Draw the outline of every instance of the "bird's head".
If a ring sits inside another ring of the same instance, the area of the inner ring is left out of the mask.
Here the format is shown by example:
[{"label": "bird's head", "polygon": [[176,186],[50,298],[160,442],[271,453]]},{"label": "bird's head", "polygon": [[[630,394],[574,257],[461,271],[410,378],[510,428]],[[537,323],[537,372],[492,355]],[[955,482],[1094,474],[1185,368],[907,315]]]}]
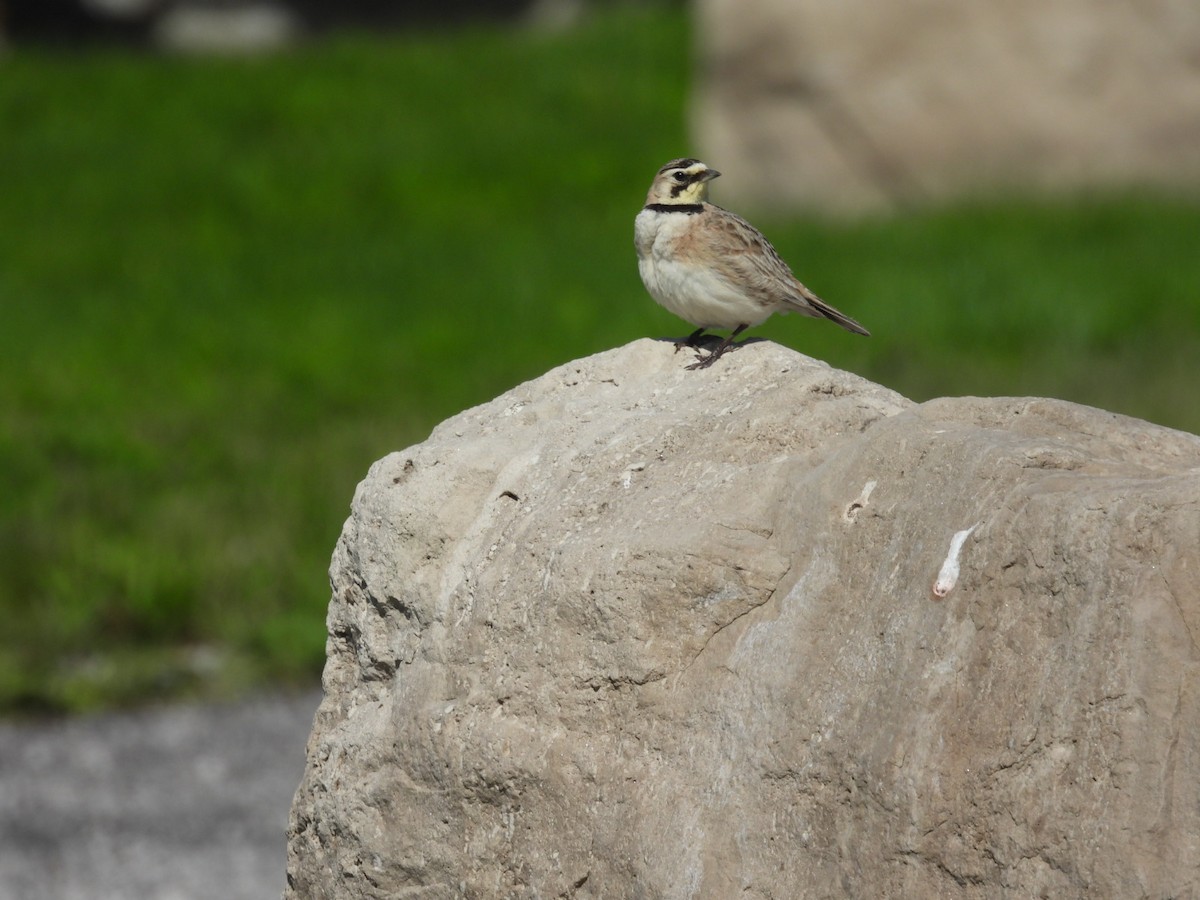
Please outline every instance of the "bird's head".
[{"label": "bird's head", "polygon": [[681,205],[702,203],[708,199],[708,182],[722,174],[696,159],[690,158],[683,158],[670,161],[658,171],[647,195],[647,204],[658,204]]}]

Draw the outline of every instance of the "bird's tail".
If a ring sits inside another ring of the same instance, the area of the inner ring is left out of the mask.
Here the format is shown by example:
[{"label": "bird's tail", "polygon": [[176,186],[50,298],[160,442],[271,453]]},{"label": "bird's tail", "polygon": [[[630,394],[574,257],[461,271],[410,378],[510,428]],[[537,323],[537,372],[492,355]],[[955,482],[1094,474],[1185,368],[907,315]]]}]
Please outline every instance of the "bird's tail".
[{"label": "bird's tail", "polygon": [[851,332],[865,336],[870,336],[870,332],[856,321],[827,303],[802,285],[800,285],[802,301],[796,304],[797,311],[815,317],[825,317]]},{"label": "bird's tail", "polygon": [[818,299],[814,305],[822,315],[849,331],[853,333],[865,336],[870,336],[870,332],[864,327],[852,318],[844,314],[835,308]]}]

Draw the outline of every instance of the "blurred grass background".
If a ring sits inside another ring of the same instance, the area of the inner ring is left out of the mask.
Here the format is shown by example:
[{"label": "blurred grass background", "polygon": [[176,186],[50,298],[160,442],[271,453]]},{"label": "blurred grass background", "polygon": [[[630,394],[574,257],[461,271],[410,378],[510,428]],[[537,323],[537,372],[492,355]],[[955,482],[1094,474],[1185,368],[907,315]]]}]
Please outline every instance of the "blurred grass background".
[{"label": "blurred grass background", "polygon": [[[683,9],[616,9],[571,32],[547,35],[498,28],[406,37],[343,37],[272,57],[204,60],[102,52],[68,55],[22,49],[0,60],[0,544],[0,711],[82,710],[167,697],[232,694],[264,681],[314,683],[323,661],[327,563],[356,484],[374,459],[422,439],[439,420],[571,359],[642,338],[690,331],[646,297],[636,274],[631,225],[655,169],[670,157],[695,154],[685,135],[690,33]],[[913,214],[853,221],[755,219],[810,286],[875,332],[867,341],[807,319],[777,318],[755,332],[918,398],[959,394],[1059,396],[1200,432],[1195,370],[1200,338],[1200,205],[1193,200],[1130,195],[986,200]]]}]

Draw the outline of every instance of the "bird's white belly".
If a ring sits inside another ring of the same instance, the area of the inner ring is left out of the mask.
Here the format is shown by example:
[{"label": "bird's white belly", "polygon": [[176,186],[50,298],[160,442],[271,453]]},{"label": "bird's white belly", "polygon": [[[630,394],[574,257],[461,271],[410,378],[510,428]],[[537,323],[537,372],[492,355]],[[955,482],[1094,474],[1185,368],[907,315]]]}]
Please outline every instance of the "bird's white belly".
[{"label": "bird's white belly", "polygon": [[755,301],[704,266],[682,263],[652,253],[639,260],[639,271],[645,286],[653,298],[666,309],[697,327],[732,329],[741,325],[754,326],[760,324],[770,316],[771,309]]}]

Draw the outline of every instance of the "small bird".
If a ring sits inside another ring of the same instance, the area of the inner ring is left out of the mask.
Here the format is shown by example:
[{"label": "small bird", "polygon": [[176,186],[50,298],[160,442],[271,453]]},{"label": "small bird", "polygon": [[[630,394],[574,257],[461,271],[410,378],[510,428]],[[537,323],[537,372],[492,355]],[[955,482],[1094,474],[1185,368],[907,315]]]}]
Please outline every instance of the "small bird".
[{"label": "small bird", "polygon": [[669,161],[655,175],[644,206],[635,219],[635,241],[641,278],[648,292],[663,307],[697,327],[696,331],[676,344],[677,351],[685,346],[693,348],[707,329],[733,329],[731,335],[706,355],[699,354],[688,370],[710,367],[745,329],[758,325],[777,312],[828,318],[855,334],[870,335],[860,324],[829,305],[801,283],[765,237],[740,216],[707,202],[709,182],[721,174],[693,157]]}]

